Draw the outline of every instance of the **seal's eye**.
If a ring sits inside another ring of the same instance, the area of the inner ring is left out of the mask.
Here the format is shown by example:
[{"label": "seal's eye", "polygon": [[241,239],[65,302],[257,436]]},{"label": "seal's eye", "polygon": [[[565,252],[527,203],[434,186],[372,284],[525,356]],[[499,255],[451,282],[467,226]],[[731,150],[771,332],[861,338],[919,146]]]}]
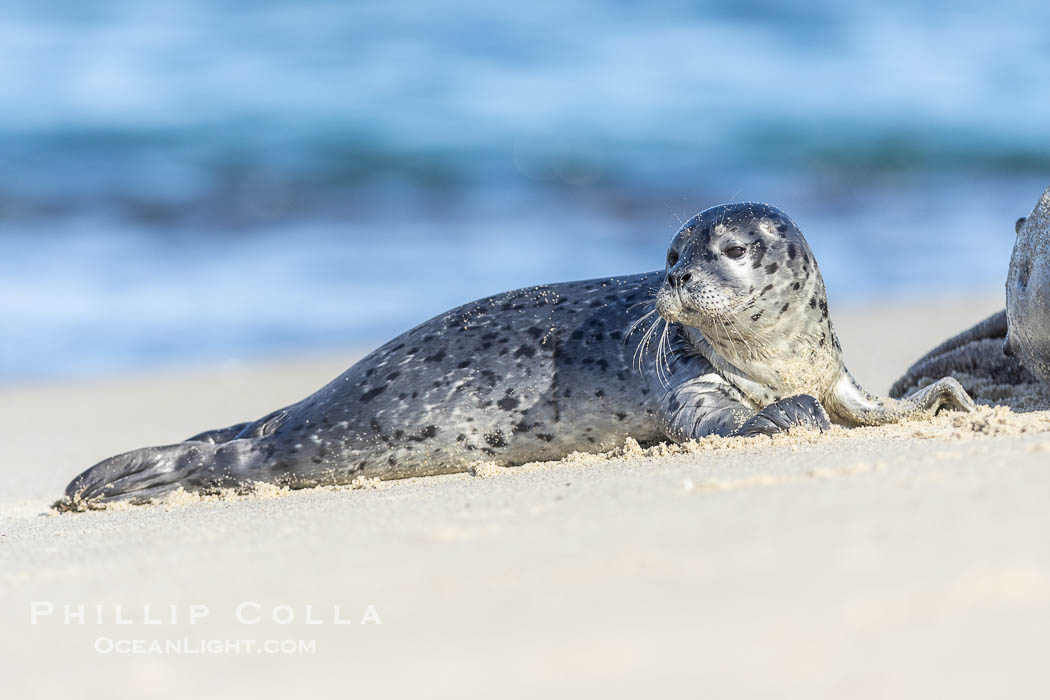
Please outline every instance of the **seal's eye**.
[{"label": "seal's eye", "polygon": [[741,257],[745,254],[746,250],[744,247],[738,245],[736,246],[730,246],[723,250],[723,254],[728,257],[733,259],[737,259]]},{"label": "seal's eye", "polygon": [[679,259],[679,255],[676,251],[672,250],[673,251],[669,251],[667,258],[667,264],[669,267],[673,267]]}]

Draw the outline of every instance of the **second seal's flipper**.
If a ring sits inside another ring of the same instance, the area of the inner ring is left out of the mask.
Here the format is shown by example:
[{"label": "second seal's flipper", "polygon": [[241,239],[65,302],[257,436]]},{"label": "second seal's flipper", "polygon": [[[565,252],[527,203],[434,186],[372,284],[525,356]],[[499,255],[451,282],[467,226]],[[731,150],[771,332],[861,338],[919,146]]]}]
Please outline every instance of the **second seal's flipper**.
[{"label": "second seal's flipper", "polygon": [[[1032,380],[1017,360],[1003,352],[1007,334],[1006,314],[1003,310],[939,345],[913,364],[904,375],[893,384],[888,395],[895,398],[904,397],[944,377],[956,377],[971,396],[980,397],[986,393],[982,390],[987,384],[1012,386]],[[985,398],[994,399],[991,395]]]},{"label": "second seal's flipper", "polygon": [[970,344],[984,340],[998,340],[1003,343],[1006,339],[1008,328],[1006,310],[994,314],[964,331],[938,345],[917,361],[914,365],[919,365],[925,361],[944,355]]},{"label": "second seal's flipper", "polygon": [[92,508],[93,504],[118,500],[141,503],[174,490],[181,486],[190,489],[227,486],[242,481],[242,476],[250,466],[256,453],[250,440],[236,440],[216,445],[208,442],[185,442],[172,445],[139,449],[109,458],[84,471],[67,486],[64,499],[54,506],[60,510],[80,510]]}]

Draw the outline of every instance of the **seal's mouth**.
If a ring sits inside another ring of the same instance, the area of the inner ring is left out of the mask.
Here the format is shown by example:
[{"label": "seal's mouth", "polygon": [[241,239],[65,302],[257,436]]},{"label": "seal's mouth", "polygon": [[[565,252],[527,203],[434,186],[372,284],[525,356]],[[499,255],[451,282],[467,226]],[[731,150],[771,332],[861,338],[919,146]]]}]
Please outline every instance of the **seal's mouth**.
[{"label": "seal's mouth", "polygon": [[655,301],[655,307],[659,315],[666,320],[673,323],[680,323],[680,317],[684,309],[680,294],[677,289],[668,287],[665,283],[657,293]]},{"label": "seal's mouth", "polygon": [[700,328],[704,325],[732,318],[748,308],[754,302],[750,298],[736,299],[728,298],[723,294],[714,292],[708,288],[702,288],[697,292],[664,283],[655,297],[655,307],[660,316],[670,322]]}]

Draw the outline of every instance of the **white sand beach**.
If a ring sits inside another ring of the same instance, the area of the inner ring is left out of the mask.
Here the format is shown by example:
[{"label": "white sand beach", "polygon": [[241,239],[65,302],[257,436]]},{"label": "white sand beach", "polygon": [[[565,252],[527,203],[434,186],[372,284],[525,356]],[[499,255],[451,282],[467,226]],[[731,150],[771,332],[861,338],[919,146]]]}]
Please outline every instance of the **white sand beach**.
[{"label": "white sand beach", "polygon": [[[175,371],[103,381],[13,388],[0,392],[0,652],[5,697],[287,697],[337,693],[343,697],[712,697],[900,698],[1034,696],[1045,686],[1042,664],[1050,632],[1050,413],[1013,414],[1002,408],[883,428],[704,443],[691,449],[624,450],[618,455],[345,488],[261,493],[223,499],[187,497],[152,506],[60,515],[47,509],[76,472],[111,454],[255,417],[312,392],[356,359],[352,354],[268,364]],[[865,387],[882,392],[919,354],[1003,305],[995,292],[970,298],[833,310],[849,367]],[[271,642],[284,643],[299,653],[268,653]]]}]

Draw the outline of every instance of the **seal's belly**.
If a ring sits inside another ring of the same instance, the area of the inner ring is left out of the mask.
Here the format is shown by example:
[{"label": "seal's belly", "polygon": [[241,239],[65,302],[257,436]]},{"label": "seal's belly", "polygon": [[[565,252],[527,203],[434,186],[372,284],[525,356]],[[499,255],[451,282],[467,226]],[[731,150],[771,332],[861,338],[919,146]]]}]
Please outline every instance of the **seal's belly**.
[{"label": "seal's belly", "polygon": [[336,471],[391,478],[461,471],[482,460],[508,465],[559,458],[573,451],[602,451],[622,445],[627,436],[646,441],[660,436],[653,390],[632,363],[633,345],[623,343],[627,327],[642,311],[636,306],[649,297],[649,274],[625,278],[570,283],[519,290],[471,303],[438,317],[384,345],[315,394],[294,407],[277,431],[266,439],[282,452],[291,452],[299,472],[306,463],[313,472]]}]

